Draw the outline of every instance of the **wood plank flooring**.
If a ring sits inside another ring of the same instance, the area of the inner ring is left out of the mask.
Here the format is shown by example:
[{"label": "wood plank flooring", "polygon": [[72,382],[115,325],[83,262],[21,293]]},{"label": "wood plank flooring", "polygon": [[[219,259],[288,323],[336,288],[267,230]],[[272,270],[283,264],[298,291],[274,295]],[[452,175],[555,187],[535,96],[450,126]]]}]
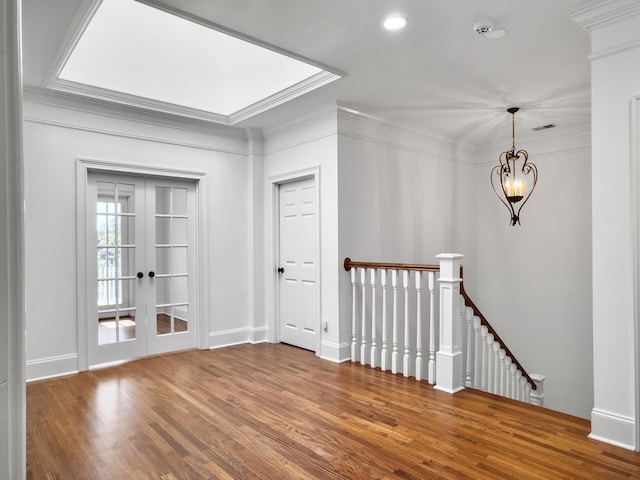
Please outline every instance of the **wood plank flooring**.
[{"label": "wood plank flooring", "polygon": [[468,389],[451,397],[420,382],[350,363],[336,364],[317,358],[313,353],[283,345],[262,344],[237,346],[211,351],[193,351],[144,359],[117,366],[27,385],[27,466],[29,479],[156,479],[169,480],[194,479],[511,479],[516,480],[539,479],[640,479],[640,454],[587,439],[590,424],[584,420]]}]

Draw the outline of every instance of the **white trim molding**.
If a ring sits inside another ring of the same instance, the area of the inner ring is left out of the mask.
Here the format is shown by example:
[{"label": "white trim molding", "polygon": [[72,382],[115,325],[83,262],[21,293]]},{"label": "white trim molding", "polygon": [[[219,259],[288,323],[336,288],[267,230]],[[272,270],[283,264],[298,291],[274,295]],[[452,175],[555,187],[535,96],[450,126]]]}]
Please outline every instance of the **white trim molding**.
[{"label": "white trim molding", "polygon": [[636,432],[636,424],[634,418],[624,416],[594,408],[591,413],[591,432],[588,437],[592,439],[631,450],[635,450]]},{"label": "white trim molding", "polygon": [[259,328],[243,327],[245,328],[232,329],[215,332],[210,332],[208,336],[209,342],[209,349],[216,349],[231,346],[249,343],[254,344],[267,342],[267,332],[266,328]]},{"label": "white trim molding", "polygon": [[78,354],[70,354],[27,361],[26,365],[27,381],[30,382],[57,377],[67,375],[78,373]]},{"label": "white trim molding", "polygon": [[636,416],[635,423],[636,436],[635,441],[635,449],[640,451],[640,249],[640,120],[640,95],[632,99],[630,107],[630,135],[631,139],[630,172],[630,186],[632,242],[632,261],[633,301],[633,319],[635,340],[634,344],[636,393],[635,398],[635,412]]},{"label": "white trim molding", "polygon": [[349,342],[337,343],[327,341],[323,339],[321,346],[321,350],[322,354],[320,356],[323,360],[327,360],[336,363],[340,363],[352,360],[351,359],[351,355],[350,348],[351,346]]},{"label": "white trim molding", "polygon": [[0,479],[24,479],[26,475],[26,399],[25,376],[25,308],[24,283],[25,274],[24,227],[24,206],[22,138],[21,17],[21,2],[17,0],[0,0],[0,205],[0,326]]}]

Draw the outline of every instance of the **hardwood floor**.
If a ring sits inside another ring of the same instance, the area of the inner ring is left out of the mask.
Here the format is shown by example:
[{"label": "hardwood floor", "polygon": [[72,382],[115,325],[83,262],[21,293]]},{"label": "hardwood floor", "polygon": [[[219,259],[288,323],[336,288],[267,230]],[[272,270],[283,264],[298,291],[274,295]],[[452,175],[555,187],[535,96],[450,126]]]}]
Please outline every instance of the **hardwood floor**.
[{"label": "hardwood floor", "polygon": [[336,364],[316,358],[312,353],[284,345],[242,345],[211,351],[194,351],[149,358],[90,372],[27,385],[27,466],[29,479],[311,479],[547,479],[640,479],[640,454],[587,439],[590,424],[584,420],[468,389],[453,396],[437,391],[424,383],[350,363]]}]

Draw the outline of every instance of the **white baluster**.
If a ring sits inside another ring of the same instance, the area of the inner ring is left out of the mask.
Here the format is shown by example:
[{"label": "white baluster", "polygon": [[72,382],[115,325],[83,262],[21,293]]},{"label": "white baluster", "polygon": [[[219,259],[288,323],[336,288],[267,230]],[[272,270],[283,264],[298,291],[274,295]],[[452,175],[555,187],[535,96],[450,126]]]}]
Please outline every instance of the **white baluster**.
[{"label": "white baluster", "polygon": [[481,321],[478,316],[473,316],[474,342],[474,361],[473,384],[474,388],[481,389],[482,360],[481,354],[482,352],[482,339],[480,335],[480,331]]},{"label": "white baluster", "polygon": [[516,382],[514,386],[514,394],[513,398],[517,400],[522,401],[522,391],[524,384],[523,386],[522,379],[522,373],[519,369],[518,371],[517,369],[515,377]]},{"label": "white baluster", "polygon": [[494,389],[493,393],[499,394],[500,384],[499,378],[500,372],[500,363],[499,354],[501,345],[494,339],[493,347],[494,363]]},{"label": "white baluster", "polygon": [[531,400],[531,393],[532,389],[531,384],[527,382],[525,386],[525,392],[523,401],[524,401],[528,403],[532,403]]},{"label": "white baluster", "polygon": [[362,293],[362,300],[361,339],[360,364],[365,365],[367,356],[366,353],[367,348],[366,325],[366,268],[361,268],[361,276],[360,280]]},{"label": "white baluster", "polygon": [[498,391],[501,396],[506,396],[506,380],[507,374],[505,362],[506,358],[506,351],[503,349],[499,349],[499,353],[498,351],[500,365],[499,386]]},{"label": "white baluster", "polygon": [[493,350],[494,338],[493,334],[488,333],[487,338],[487,389],[486,391],[490,393],[495,393],[494,388],[494,374],[493,372],[494,368],[494,359]]},{"label": "white baluster", "polygon": [[[474,357],[474,350],[475,340],[473,328],[473,309],[469,307],[465,307],[466,318],[467,324],[467,341],[466,364],[466,368],[465,387],[473,387],[472,378],[472,369]],[[462,305],[464,305],[463,300],[462,301]]]},{"label": "white baluster", "polygon": [[397,335],[398,325],[397,312],[398,308],[397,297],[397,270],[392,270],[392,277],[393,299],[393,314],[392,337],[392,356],[391,363],[392,363],[391,370],[395,375],[398,371],[398,354]]},{"label": "white baluster", "polygon": [[388,368],[388,357],[387,332],[387,316],[386,295],[387,285],[386,281],[387,277],[387,270],[382,268],[381,273],[382,299],[382,338],[381,361],[381,369],[385,372]]},{"label": "white baluster", "polygon": [[410,329],[409,306],[409,271],[405,270],[403,273],[404,301],[404,343],[403,366],[403,376],[408,377],[410,373]]},{"label": "white baluster", "polygon": [[376,289],[376,277],[377,269],[371,269],[371,273],[370,278],[372,293],[371,294],[372,299],[372,303],[371,332],[371,360],[370,364],[372,368],[376,368],[377,364],[376,359],[377,351],[376,330],[377,332],[376,323],[376,297],[375,293]]},{"label": "white baluster", "polygon": [[487,327],[483,325],[480,329],[481,339],[482,343],[481,350],[481,384],[480,389],[485,392],[488,391],[488,371],[489,367],[488,358],[488,346],[489,344],[488,331]]},{"label": "white baluster", "polygon": [[421,381],[423,377],[422,352],[422,329],[421,306],[421,282],[422,272],[416,270],[415,275],[416,299],[416,350],[415,373],[415,377],[417,381]]},{"label": "white baluster", "polygon": [[436,360],[436,340],[435,327],[436,323],[435,312],[434,287],[435,283],[435,272],[429,272],[428,275],[429,302],[430,306],[429,317],[429,350],[428,373],[428,382],[431,384],[435,384]]},{"label": "white baluster", "polygon": [[515,399],[516,399],[516,384],[517,386],[516,379],[518,369],[515,363],[512,363],[511,368],[511,377],[510,382],[513,386],[513,390],[511,395],[510,398]]},{"label": "white baluster", "polygon": [[508,375],[508,372],[510,372],[512,361],[511,357],[506,357],[504,362],[507,375],[506,378],[504,394],[503,395],[510,398],[513,398],[512,393],[512,387],[510,375]]},{"label": "white baluster", "polygon": [[351,271],[352,298],[352,328],[351,351],[351,361],[353,362],[357,361],[357,316],[356,283],[356,268],[352,268]]}]

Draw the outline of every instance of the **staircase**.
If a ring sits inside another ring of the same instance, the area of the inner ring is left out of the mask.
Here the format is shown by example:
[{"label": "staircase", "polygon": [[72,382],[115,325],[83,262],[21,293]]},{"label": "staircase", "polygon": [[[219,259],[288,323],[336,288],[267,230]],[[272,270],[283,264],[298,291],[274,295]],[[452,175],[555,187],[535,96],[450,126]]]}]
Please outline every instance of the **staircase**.
[{"label": "staircase", "polygon": [[440,254],[438,265],[355,262],[346,257],[343,268],[350,273],[351,287],[351,361],[432,384],[437,389],[453,393],[465,388],[474,388],[543,407],[543,394],[544,375],[528,374],[464,290],[460,254]]}]

